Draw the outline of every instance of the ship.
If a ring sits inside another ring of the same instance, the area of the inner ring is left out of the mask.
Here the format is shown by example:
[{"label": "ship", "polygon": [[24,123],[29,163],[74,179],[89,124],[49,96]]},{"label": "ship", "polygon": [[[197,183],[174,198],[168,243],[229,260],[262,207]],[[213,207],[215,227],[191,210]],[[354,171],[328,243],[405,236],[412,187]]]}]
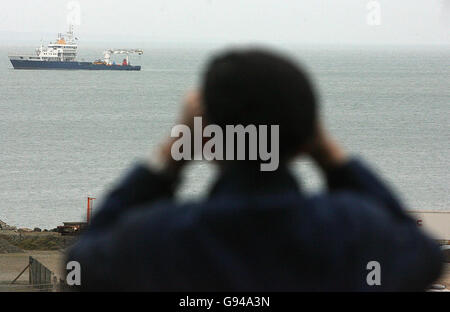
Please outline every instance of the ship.
[{"label": "ship", "polygon": [[[36,50],[34,55],[10,55],[8,56],[14,69],[23,69],[52,70],[56,69],[63,70],[116,70],[137,71],[141,70],[141,66],[131,64],[129,55],[133,54],[142,55],[144,50],[138,49],[108,49],[104,51],[103,59],[98,59],[92,62],[82,61],[77,61],[78,45],[77,43],[78,39],[74,35],[73,26],[69,26],[69,31],[65,34],[59,33],[55,42],[51,42],[45,48],[42,43]],[[117,64],[111,59],[114,54],[126,55],[121,64]]]}]

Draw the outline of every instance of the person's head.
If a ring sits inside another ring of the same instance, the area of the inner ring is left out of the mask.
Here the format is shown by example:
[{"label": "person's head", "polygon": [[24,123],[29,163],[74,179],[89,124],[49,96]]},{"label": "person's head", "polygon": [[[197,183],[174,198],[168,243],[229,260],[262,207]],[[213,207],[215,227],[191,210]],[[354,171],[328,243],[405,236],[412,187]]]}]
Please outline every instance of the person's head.
[{"label": "person's head", "polygon": [[315,93],[306,73],[296,64],[287,58],[274,53],[260,49],[250,49],[246,50],[233,50],[214,57],[207,66],[203,79],[202,96],[207,123],[220,125],[224,130],[226,125],[266,125],[279,125],[279,155],[281,161],[285,161],[297,154],[314,134],[317,115],[317,106]]}]

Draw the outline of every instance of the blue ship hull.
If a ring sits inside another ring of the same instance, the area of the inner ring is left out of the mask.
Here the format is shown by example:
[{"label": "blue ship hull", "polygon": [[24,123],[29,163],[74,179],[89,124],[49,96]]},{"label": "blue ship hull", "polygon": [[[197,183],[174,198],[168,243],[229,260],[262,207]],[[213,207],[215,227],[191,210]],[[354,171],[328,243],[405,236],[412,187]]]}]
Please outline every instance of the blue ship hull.
[{"label": "blue ship hull", "polygon": [[80,62],[72,61],[68,62],[58,61],[41,61],[19,60],[10,60],[15,70],[16,69],[45,69],[49,70],[53,69],[70,70],[118,70],[137,71],[141,70],[141,66],[123,65],[115,65],[95,64],[91,62]]}]

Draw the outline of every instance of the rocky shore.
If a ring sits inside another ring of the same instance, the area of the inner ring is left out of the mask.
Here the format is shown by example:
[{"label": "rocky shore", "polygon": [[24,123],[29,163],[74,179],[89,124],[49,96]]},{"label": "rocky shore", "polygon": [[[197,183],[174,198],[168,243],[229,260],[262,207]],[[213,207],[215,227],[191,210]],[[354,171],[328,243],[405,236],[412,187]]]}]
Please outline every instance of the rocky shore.
[{"label": "rocky shore", "polygon": [[16,230],[16,227],[12,226],[11,226],[7,224],[1,220],[0,221],[0,230]]},{"label": "rocky shore", "polygon": [[25,228],[18,228],[14,226],[11,226],[0,220],[0,254],[9,253],[20,253],[29,250],[64,250],[76,241],[76,237],[72,236],[63,236],[54,229],[52,230],[43,230],[36,228],[33,230]]},{"label": "rocky shore", "polygon": [[23,253],[23,250],[16,246],[10,243],[6,240],[2,238],[0,238],[0,254],[7,253]]}]

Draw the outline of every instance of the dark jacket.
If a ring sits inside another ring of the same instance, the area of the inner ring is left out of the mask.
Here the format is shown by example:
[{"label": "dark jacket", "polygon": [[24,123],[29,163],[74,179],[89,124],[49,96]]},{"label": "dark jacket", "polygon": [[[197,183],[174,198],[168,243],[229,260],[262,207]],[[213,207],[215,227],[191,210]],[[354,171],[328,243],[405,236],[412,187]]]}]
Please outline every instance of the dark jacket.
[{"label": "dark jacket", "polygon": [[[442,256],[438,245],[418,228],[414,220],[406,215],[401,205],[384,184],[361,161],[353,160],[327,174],[328,192],[315,196],[308,196],[301,191],[296,181],[287,168],[280,168],[273,173],[247,170],[243,167],[229,168],[219,177],[208,198],[198,203],[176,204],[173,199],[175,181],[166,175],[156,173],[144,166],[136,166],[105,200],[92,220],[90,227],[68,253],[67,261],[79,261],[81,268],[81,290],[208,291],[370,291],[377,290],[390,291],[423,290],[440,275]],[[373,260],[380,264],[381,285],[369,286],[366,278],[373,268],[367,266]]]}]

